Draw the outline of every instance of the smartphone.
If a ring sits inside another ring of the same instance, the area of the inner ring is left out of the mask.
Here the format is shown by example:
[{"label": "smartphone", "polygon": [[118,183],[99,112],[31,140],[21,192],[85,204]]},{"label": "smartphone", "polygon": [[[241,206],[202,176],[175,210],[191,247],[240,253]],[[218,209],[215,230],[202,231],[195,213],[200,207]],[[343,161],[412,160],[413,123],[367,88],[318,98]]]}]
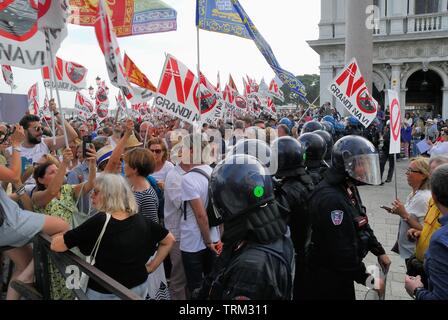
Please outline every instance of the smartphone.
[{"label": "smartphone", "polygon": [[392,208],[385,206],[380,206],[380,208],[384,209],[389,212],[392,212],[393,211]]},{"label": "smartphone", "polygon": [[87,149],[91,147],[92,137],[93,136],[89,135],[83,137],[83,143],[82,147],[83,157],[86,158],[87,158]]}]

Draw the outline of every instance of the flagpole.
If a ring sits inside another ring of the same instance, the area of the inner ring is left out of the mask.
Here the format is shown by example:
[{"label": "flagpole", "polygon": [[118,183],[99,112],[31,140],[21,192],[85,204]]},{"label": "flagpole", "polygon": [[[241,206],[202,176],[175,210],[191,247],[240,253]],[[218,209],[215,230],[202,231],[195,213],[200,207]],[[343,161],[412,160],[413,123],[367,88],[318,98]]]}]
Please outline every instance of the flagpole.
[{"label": "flagpole", "polygon": [[394,178],[395,182],[395,199],[398,199],[397,184],[397,167],[396,163],[397,155],[398,154],[394,153],[394,170],[395,180]]},{"label": "flagpole", "polygon": [[[53,137],[52,136],[53,144],[54,145],[56,145],[56,136],[55,119],[54,113],[51,109],[50,111],[51,115],[51,129]],[[51,82],[51,77],[49,82],[50,84],[50,99],[53,99],[53,94]],[[47,96],[47,90],[44,84],[45,91]],[[47,124],[48,126],[48,121]]]},{"label": "flagpole", "polygon": [[201,83],[200,63],[200,33],[199,26],[197,26],[197,63],[198,83],[198,87],[197,96],[198,100],[199,118],[199,119],[200,124],[202,119],[201,114],[201,89],[200,91]]},{"label": "flagpole", "polygon": [[309,110],[310,110],[313,105],[314,107],[314,103],[320,98],[320,94],[311,104],[310,103],[308,109],[306,110],[298,121],[299,124],[300,122],[304,117]]},{"label": "flagpole", "polygon": [[[66,148],[69,148],[69,144],[68,140],[67,131],[65,125],[65,119],[63,115],[61,101],[59,92],[58,87],[57,79],[56,75],[54,71],[54,59],[52,50],[51,45],[51,38],[50,40],[48,29],[45,29],[45,32],[46,38],[48,42],[48,51],[50,55],[50,72],[51,76],[53,79],[55,86],[56,95],[58,103],[59,113],[62,117],[62,125],[65,143]],[[51,87],[51,79],[50,81],[50,89]],[[54,134],[54,140],[55,138],[55,132]],[[54,119],[54,115],[53,113],[53,117]]]}]

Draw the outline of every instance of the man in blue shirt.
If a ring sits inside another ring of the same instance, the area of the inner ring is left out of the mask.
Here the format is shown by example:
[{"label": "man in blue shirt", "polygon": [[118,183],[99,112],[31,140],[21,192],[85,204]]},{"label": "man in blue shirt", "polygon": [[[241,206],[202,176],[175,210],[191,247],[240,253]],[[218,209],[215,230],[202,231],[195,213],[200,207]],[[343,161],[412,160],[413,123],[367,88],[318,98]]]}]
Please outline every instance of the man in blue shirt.
[{"label": "man in blue shirt", "polygon": [[433,173],[431,177],[431,189],[433,199],[437,207],[441,212],[442,216],[439,220],[442,226],[439,230],[434,233],[431,239],[429,247],[425,255],[424,267],[428,278],[428,287],[424,289],[420,276],[414,277],[406,276],[405,283],[405,287],[408,293],[413,296],[418,300],[448,300],[448,184],[445,182],[448,181],[448,163],[437,168]]}]

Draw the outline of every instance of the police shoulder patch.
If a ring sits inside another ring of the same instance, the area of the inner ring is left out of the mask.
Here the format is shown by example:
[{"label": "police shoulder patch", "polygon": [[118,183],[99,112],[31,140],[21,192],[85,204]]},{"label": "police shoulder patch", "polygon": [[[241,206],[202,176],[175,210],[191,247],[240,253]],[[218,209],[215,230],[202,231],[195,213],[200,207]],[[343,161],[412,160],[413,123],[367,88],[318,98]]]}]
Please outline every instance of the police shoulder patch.
[{"label": "police shoulder patch", "polygon": [[331,218],[334,225],[337,226],[341,225],[343,220],[344,212],[340,210],[335,210],[331,212]]}]

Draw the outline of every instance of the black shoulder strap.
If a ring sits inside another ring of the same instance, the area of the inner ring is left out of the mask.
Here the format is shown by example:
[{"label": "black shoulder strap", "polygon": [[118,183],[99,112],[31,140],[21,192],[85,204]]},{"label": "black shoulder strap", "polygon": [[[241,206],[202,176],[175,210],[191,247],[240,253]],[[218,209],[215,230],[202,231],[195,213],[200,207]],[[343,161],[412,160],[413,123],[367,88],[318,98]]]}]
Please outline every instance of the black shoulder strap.
[{"label": "black shoulder strap", "polygon": [[[205,177],[206,177],[209,182],[211,177],[204,171],[198,168],[194,168],[192,169],[186,173],[194,172],[200,174]],[[187,201],[184,201],[183,208],[184,220],[187,220],[187,215],[186,211],[187,205]]]}]

